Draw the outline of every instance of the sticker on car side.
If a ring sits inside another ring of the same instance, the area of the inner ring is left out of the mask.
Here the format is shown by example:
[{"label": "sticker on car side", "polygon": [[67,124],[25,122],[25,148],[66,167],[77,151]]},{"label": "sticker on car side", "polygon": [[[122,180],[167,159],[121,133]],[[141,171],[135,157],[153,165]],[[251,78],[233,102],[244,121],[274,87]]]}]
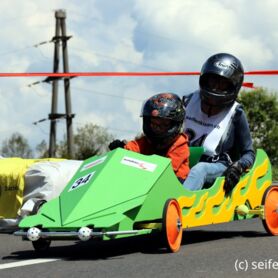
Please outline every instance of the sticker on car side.
[{"label": "sticker on car side", "polygon": [[102,163],[106,160],[107,156],[105,156],[103,157],[91,162],[84,165],[81,170],[82,171],[89,169],[98,165]]},{"label": "sticker on car side", "polygon": [[74,181],[70,188],[69,188],[68,192],[69,192],[76,189],[80,188],[80,187],[85,185],[88,184],[91,179],[95,173],[96,172],[91,172],[93,173],[90,173],[81,177]]},{"label": "sticker on car side", "polygon": [[121,161],[122,164],[133,167],[148,171],[152,172],[156,169],[157,165],[155,164],[140,160],[125,156]]}]

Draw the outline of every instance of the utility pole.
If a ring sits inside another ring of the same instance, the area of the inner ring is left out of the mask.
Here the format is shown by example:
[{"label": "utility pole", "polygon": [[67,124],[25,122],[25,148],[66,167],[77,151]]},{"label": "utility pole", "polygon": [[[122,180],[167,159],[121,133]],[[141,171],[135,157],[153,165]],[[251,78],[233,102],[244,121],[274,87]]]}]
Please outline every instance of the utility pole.
[{"label": "utility pole", "polygon": [[[57,107],[58,101],[58,82],[61,78],[48,78],[47,79],[52,81],[52,97],[51,114],[49,114],[50,126],[49,154],[49,157],[55,157],[56,153],[56,133],[57,127],[56,123],[57,119],[62,118],[66,118],[67,134],[67,147],[69,158],[73,158],[73,135],[72,120],[74,116],[72,113],[71,105],[70,82],[70,78],[64,78],[65,109],[66,114],[60,114]],[[55,35],[52,40],[54,41],[54,54],[53,73],[59,73],[60,47],[62,43],[63,72],[65,73],[69,72],[68,54],[67,45],[67,41],[72,37],[66,35],[66,25],[65,21],[66,17],[66,12],[63,10],[56,10],[55,13],[56,22]]]}]

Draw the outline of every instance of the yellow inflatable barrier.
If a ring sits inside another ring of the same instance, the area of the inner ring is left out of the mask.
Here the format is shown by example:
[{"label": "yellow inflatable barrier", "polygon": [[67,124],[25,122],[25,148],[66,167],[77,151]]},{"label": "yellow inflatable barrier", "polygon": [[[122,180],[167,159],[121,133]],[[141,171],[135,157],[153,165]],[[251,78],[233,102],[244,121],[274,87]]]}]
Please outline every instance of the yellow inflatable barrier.
[{"label": "yellow inflatable barrier", "polygon": [[12,218],[16,218],[18,211],[22,206],[24,189],[24,175],[27,169],[33,164],[37,162],[46,161],[61,161],[62,159],[47,158],[45,159],[33,159],[11,158],[0,159],[0,219]]}]

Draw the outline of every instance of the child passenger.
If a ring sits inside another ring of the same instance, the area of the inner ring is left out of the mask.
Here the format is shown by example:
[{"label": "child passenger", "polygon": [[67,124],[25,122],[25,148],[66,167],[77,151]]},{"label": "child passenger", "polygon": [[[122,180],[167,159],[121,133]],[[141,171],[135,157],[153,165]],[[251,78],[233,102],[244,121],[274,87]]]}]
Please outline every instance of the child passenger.
[{"label": "child passenger", "polygon": [[155,154],[167,157],[171,159],[173,169],[178,179],[182,182],[185,180],[189,172],[189,155],[188,138],[186,134],[182,132],[183,124],[185,113],[184,107],[181,99],[176,94],[170,93],[160,93],[149,98],[143,105],[141,115],[143,118],[143,130],[144,134],[138,139],[127,142],[118,140],[111,142],[109,146],[110,150],[120,147],[146,155],[150,155]]}]

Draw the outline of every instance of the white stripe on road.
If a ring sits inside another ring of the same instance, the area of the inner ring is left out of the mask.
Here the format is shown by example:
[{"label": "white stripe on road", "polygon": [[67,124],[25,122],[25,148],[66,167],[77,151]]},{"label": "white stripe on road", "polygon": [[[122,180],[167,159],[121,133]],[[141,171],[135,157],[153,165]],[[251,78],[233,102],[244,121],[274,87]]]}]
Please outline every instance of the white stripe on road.
[{"label": "white stripe on road", "polygon": [[45,263],[61,260],[59,259],[29,259],[31,260],[26,260],[18,262],[13,262],[4,264],[0,264],[0,270],[2,269],[6,269],[11,268],[24,266],[36,264]]}]

